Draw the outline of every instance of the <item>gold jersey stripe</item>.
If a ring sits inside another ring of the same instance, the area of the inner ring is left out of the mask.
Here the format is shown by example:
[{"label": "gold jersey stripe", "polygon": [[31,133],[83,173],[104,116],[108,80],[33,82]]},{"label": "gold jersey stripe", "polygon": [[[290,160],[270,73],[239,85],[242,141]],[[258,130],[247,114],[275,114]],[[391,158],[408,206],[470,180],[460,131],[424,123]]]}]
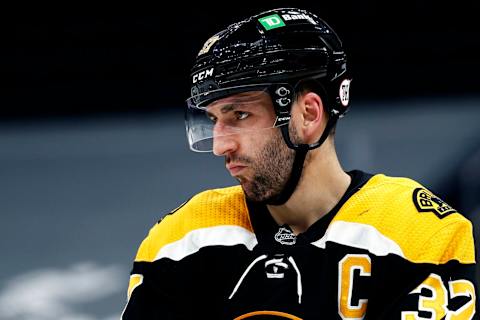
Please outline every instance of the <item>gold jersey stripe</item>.
[{"label": "gold jersey stripe", "polygon": [[154,260],[159,252],[165,245],[173,243],[180,240],[193,231],[205,228],[220,226],[239,226],[253,233],[253,229],[249,217],[244,195],[240,186],[235,186],[226,188],[209,190],[198,194],[174,213],[164,217],[164,219],[153,227],[139,248],[135,261],[145,261],[149,262]]},{"label": "gold jersey stripe", "polygon": [[451,214],[441,219],[435,214],[431,212],[419,212],[413,201],[413,193],[415,189],[423,186],[410,179],[389,177],[380,174],[373,177],[356,193],[345,203],[332,221],[331,225],[338,221],[353,222],[372,226],[384,236],[397,244],[407,260],[417,263],[428,263],[441,264],[451,260],[457,260],[462,263],[474,263],[475,260],[472,223],[458,213]]},{"label": "gold jersey stripe", "polygon": [[129,300],[134,289],[143,283],[143,275],[139,274],[133,274],[130,276],[128,289],[127,294],[127,300]]}]

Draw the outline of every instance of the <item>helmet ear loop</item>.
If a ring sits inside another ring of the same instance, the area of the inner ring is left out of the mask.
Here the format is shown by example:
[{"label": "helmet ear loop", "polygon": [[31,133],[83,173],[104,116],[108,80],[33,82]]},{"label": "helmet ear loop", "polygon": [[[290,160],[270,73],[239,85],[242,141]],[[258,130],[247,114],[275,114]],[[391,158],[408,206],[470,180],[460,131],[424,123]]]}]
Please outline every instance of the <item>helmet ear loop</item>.
[{"label": "helmet ear loop", "polygon": [[269,204],[274,205],[282,205],[288,201],[295,190],[301,177],[305,160],[309,149],[307,144],[296,144],[291,141],[289,133],[289,126],[291,118],[291,106],[293,102],[290,102],[288,108],[288,112],[279,113],[278,109],[276,104],[275,107],[276,112],[278,120],[280,115],[286,119],[284,125],[279,126],[282,135],[285,142],[289,148],[295,150],[295,155],[294,160],[290,174],[290,176],[286,183],[284,188],[277,198],[269,202]]},{"label": "helmet ear loop", "polygon": [[284,140],[288,147],[295,150],[295,156],[290,176],[283,190],[277,198],[268,203],[272,205],[281,205],[287,202],[296,189],[301,177],[306,156],[309,150],[319,147],[325,140],[328,136],[337,119],[335,116],[331,116],[328,121],[326,127],[319,140],[319,141],[314,144],[296,144],[291,141],[289,132],[289,128],[291,117],[291,109],[293,102],[293,96],[290,96],[290,102],[287,106],[283,105],[279,105],[274,93],[270,92],[273,101],[274,107],[277,117],[277,124],[280,120],[284,125],[278,126],[281,132]]},{"label": "helmet ear loop", "polygon": [[312,144],[297,144],[292,142],[289,133],[289,125],[285,125],[280,127],[281,132],[285,142],[289,148],[299,151],[306,151],[315,149],[321,146],[328,136],[330,132],[335,125],[337,121],[338,117],[331,115],[323,132],[321,136],[318,141]]}]

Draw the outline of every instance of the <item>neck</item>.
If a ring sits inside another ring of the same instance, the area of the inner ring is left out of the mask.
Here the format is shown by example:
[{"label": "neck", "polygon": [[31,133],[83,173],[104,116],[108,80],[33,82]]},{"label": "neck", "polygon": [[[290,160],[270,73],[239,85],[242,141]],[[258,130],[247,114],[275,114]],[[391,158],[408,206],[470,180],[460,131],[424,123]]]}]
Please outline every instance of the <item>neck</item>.
[{"label": "neck", "polygon": [[305,231],[314,223],[334,208],[346,191],[351,181],[350,177],[341,167],[337,157],[332,143],[326,141],[322,146],[314,150],[309,151],[305,165],[303,169],[302,176],[296,189],[290,198],[285,204],[277,206],[271,205],[267,206],[275,221],[280,225],[287,224],[297,234]]}]

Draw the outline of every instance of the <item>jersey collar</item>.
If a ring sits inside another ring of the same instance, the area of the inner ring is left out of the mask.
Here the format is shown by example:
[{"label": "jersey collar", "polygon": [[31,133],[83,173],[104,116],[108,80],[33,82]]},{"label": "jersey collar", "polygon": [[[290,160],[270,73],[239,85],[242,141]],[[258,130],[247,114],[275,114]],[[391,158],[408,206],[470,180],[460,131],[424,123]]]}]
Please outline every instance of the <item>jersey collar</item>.
[{"label": "jersey collar", "polygon": [[259,244],[263,244],[276,246],[289,247],[308,244],[321,238],[325,233],[327,228],[331,221],[340,209],[350,197],[358,191],[374,175],[358,170],[354,170],[346,173],[352,177],[351,182],[345,193],[332,210],[313,224],[304,232],[295,236],[288,225],[278,225],[272,217],[265,204],[261,204],[247,200],[247,205],[251,223]]}]

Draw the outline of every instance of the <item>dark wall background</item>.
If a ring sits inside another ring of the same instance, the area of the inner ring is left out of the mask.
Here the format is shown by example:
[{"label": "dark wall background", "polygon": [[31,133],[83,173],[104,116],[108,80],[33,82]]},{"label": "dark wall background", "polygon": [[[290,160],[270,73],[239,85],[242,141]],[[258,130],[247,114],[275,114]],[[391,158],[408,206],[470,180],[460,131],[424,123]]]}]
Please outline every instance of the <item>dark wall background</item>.
[{"label": "dark wall background", "polygon": [[189,70],[191,62],[205,40],[233,21],[272,7],[296,6],[312,10],[326,20],[342,38],[349,54],[353,76],[352,95],[354,99],[394,99],[411,96],[460,95],[477,94],[480,81],[480,29],[477,19],[480,8],[479,2],[465,0],[445,2],[425,1],[223,1],[217,3],[203,1],[158,3],[151,7],[128,6],[54,7],[18,11],[14,16],[15,37],[14,60],[7,56],[1,63],[10,79],[3,84],[1,116],[10,118],[35,118],[48,116],[135,112],[159,112],[165,107],[181,107],[188,93]]}]

